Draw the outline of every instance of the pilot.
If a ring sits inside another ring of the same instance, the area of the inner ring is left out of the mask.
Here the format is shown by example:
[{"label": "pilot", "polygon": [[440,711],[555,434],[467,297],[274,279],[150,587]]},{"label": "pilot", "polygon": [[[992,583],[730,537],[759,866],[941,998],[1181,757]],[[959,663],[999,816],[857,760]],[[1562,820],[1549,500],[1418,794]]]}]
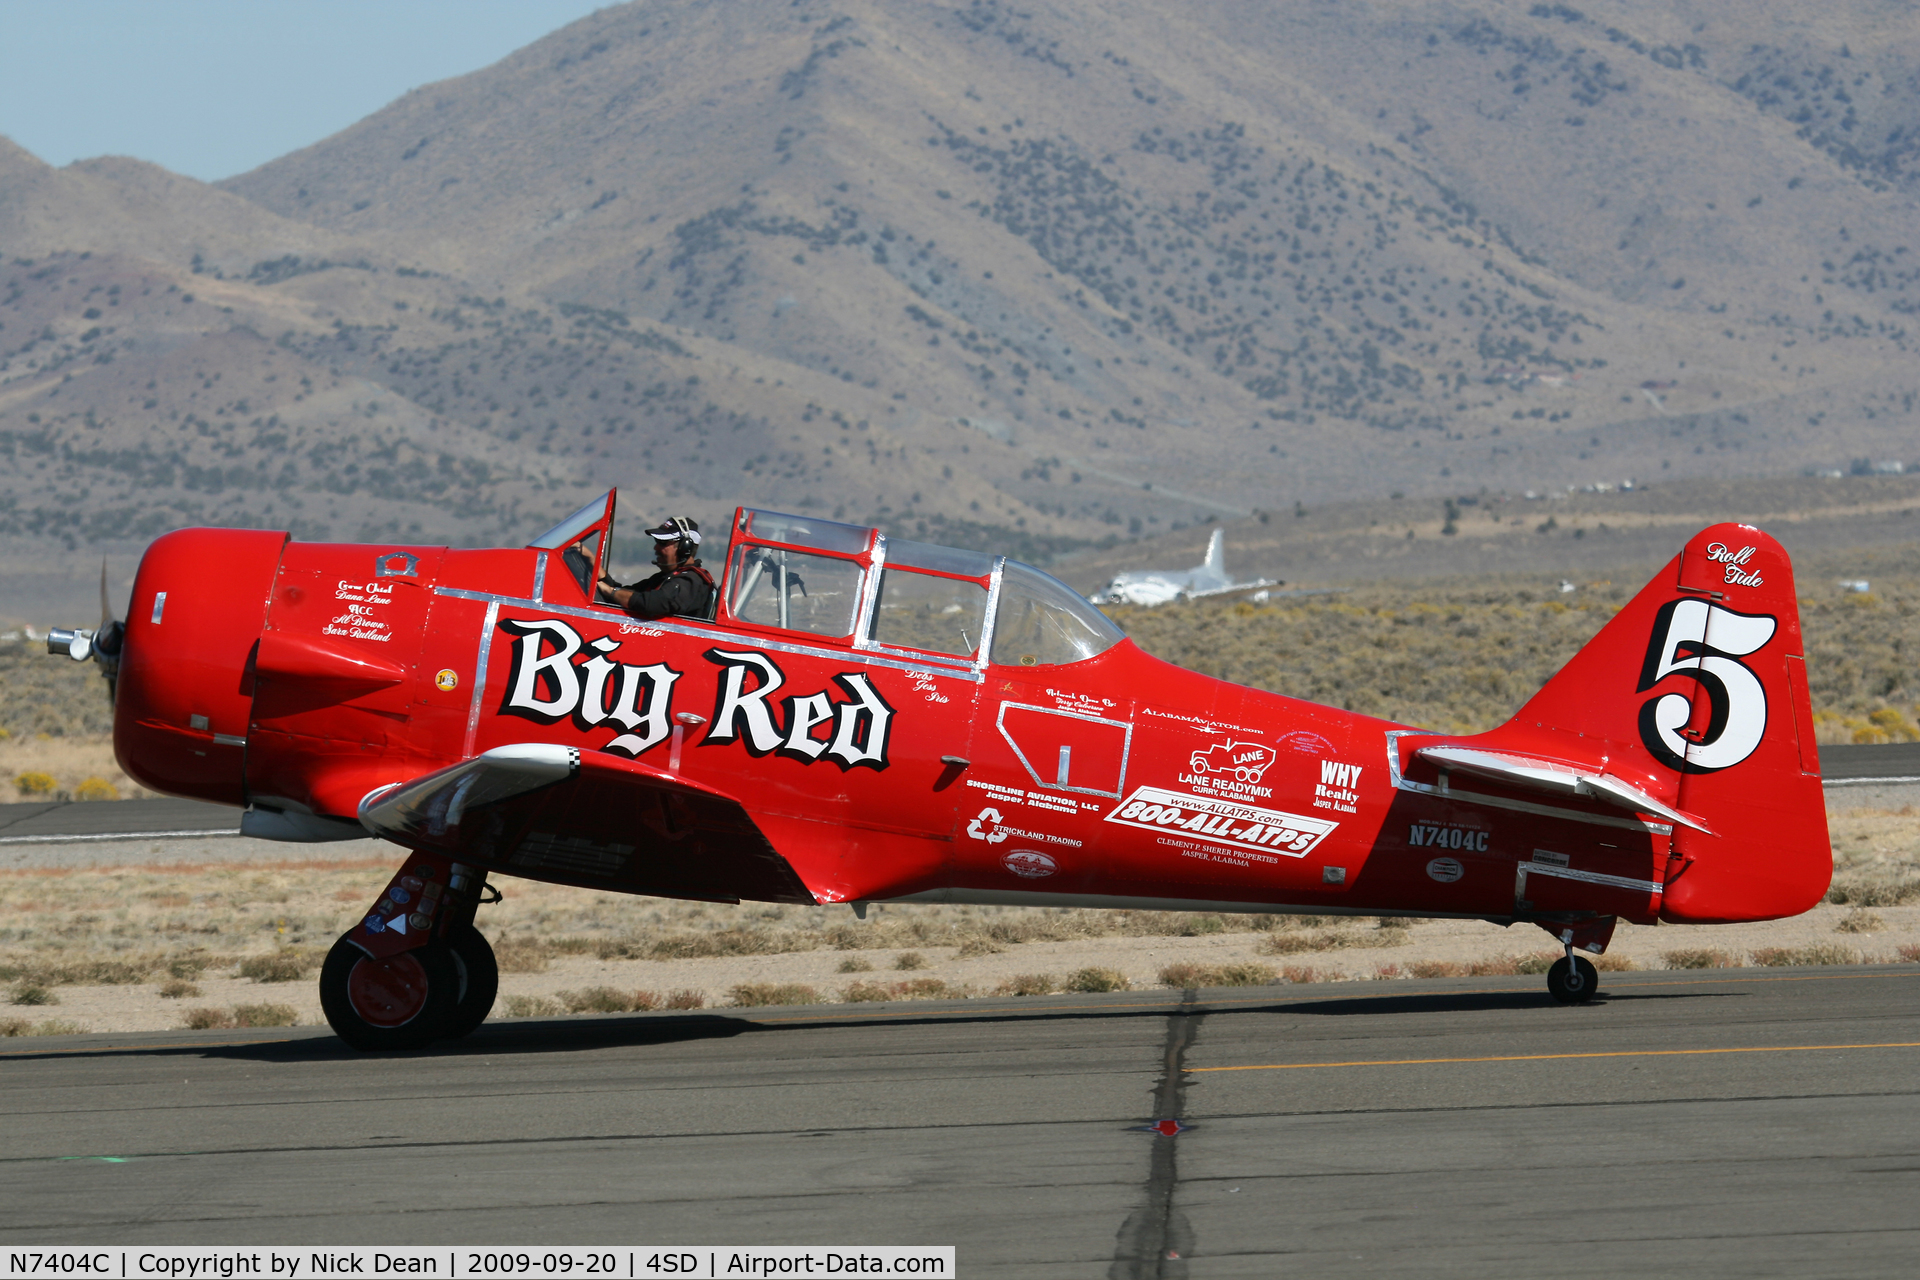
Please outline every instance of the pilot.
[{"label": "pilot", "polygon": [[603,576],[597,585],[599,598],[614,604],[636,616],[649,619],[673,616],[708,616],[717,587],[695,554],[702,538],[696,521],[685,517],[671,517],[646,533],[655,540],[656,550],[654,561],[661,571],[631,586],[622,586],[609,576]]}]

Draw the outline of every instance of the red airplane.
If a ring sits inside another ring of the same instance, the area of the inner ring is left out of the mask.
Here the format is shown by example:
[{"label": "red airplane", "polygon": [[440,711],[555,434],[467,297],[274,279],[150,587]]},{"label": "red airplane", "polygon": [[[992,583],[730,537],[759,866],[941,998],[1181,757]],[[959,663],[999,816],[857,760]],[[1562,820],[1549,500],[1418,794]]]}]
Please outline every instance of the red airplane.
[{"label": "red airplane", "polygon": [[1547,976],[1553,997],[1575,1003],[1596,993],[1595,966],[1617,922],[1737,922],[1793,916],[1822,898],[1832,867],[1791,568],[1782,547],[1756,528],[1726,523],[1704,530],[1509,722],[1473,737],[1434,733],[1217,680],[1147,656],[1082,596],[1045,573],[1002,557],[891,538],[872,528],[743,508],[735,516],[712,616],[642,621],[595,599],[616,512],[611,491],[521,550],[301,543],[280,532],[189,528],[157,539],[138,569],[129,622],[59,634],[56,650],[101,661],[116,688],[115,749],[126,773],[154,791],[244,807],[245,834],[305,842],[377,835],[411,850],[392,881],[329,953],[319,981],[327,1018],[358,1049],[407,1049],[472,1032],[493,1006],[498,968],[473,920],[496,875],[695,901],[865,905],[878,901],[1465,918],[1540,924],[1566,951]]}]

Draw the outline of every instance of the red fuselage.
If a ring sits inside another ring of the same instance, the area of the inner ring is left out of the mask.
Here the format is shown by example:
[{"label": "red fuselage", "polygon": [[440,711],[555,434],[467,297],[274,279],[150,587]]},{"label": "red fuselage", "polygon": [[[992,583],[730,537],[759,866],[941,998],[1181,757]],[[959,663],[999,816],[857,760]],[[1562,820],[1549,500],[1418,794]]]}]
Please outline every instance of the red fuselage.
[{"label": "red fuselage", "polygon": [[[1578,795],[1548,801],[1494,781],[1451,779],[1411,753],[1438,736],[1206,677],[1155,659],[1123,639],[1075,661],[1051,661],[1044,635],[1019,655],[999,641],[1015,626],[998,568],[974,575],[964,564],[926,582],[995,599],[990,653],[977,628],[924,649],[875,641],[891,596],[877,586],[884,539],[842,556],[843,583],[814,564],[798,587],[779,576],[780,612],[755,611],[738,536],[715,619],[638,620],[595,600],[559,551],[297,543],[278,533],[187,529],[156,541],[141,565],[130,610],[114,735],[122,766],[146,787],[221,803],[353,819],[368,794],[509,743],[553,743],[619,757],[738,801],[789,870],[735,866],[723,876],[648,860],[648,829],[664,818],[577,802],[570,834],[490,869],[576,885],[673,896],[823,901],[906,900],[1444,915],[1501,920],[1601,916],[1648,922],[1662,916],[1662,888],[1682,864],[1671,825]],[[1756,896],[1721,895],[1690,918],[1785,915],[1807,887]],[[852,634],[820,634],[785,606],[815,617],[845,590]],[[1670,796],[1674,783],[1643,768],[1634,784]]]}]

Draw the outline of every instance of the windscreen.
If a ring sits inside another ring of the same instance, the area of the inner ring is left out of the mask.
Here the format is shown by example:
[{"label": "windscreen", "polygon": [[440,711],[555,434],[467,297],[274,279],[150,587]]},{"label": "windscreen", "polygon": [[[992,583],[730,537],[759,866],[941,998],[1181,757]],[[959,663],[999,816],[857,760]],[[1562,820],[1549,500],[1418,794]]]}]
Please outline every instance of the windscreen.
[{"label": "windscreen", "polygon": [[596,524],[607,511],[609,494],[602,495],[588,503],[528,544],[532,548],[557,549],[567,546]]},{"label": "windscreen", "polygon": [[1025,564],[1005,562],[990,657],[993,664],[1027,666],[1068,664],[1097,656],[1125,637],[1123,632],[1093,605],[1067,585]]}]

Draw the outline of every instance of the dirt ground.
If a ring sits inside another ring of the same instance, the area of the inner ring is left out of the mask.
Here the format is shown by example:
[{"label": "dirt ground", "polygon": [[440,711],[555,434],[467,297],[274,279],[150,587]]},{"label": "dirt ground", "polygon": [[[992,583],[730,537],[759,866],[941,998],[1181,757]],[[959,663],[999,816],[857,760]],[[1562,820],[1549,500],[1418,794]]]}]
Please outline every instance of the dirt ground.
[{"label": "dirt ground", "polygon": [[[962,959],[955,947],[922,947],[665,960],[602,960],[589,956],[555,958],[542,973],[503,973],[494,1018],[508,1017],[524,1001],[542,1002],[529,1011],[543,1017],[565,1013],[564,992],[579,998],[603,988],[630,996],[634,991],[699,993],[708,1008],[734,1004],[733,988],[751,984],[808,986],[822,1002],[839,1000],[851,984],[937,979],[954,995],[991,995],[1020,976],[1049,975],[1058,983],[1087,968],[1117,970],[1133,988],[1159,987],[1161,970],[1180,963],[1208,967],[1261,965],[1311,981],[1420,980],[1412,975],[1418,965],[1470,965],[1499,957],[1535,955],[1554,949],[1548,935],[1531,925],[1504,929],[1482,922],[1428,921],[1412,925],[1399,945],[1353,947],[1283,956],[1262,954],[1266,933],[1224,933],[1201,937],[1126,937],[1017,944],[1000,953]],[[1920,907],[1875,908],[1880,924],[1871,934],[1837,931],[1857,913],[1846,907],[1824,905],[1794,920],[1742,926],[1622,926],[1608,955],[1640,969],[1666,968],[1665,952],[1715,950],[1742,964],[1758,949],[1840,948],[1833,958],[1899,964],[1902,946],[1920,955]],[[288,1006],[301,1026],[323,1023],[312,973],[295,982],[267,983],[232,977],[201,976],[197,998],[163,998],[161,983],[56,987],[57,1006],[0,1009],[0,1020],[55,1021],[92,1032],[154,1031],[182,1027],[188,1010],[271,1004]],[[928,967],[909,971],[894,969],[901,954],[924,957]],[[848,962],[871,964],[871,972],[840,972]]]},{"label": "dirt ground", "polygon": [[[479,922],[503,959],[497,1017],[624,1011],[636,1008],[946,998],[1164,986],[1406,980],[1468,972],[1537,974],[1557,948],[1541,929],[1481,922],[1229,916],[942,906],[876,907],[863,923],[841,908],[677,903],[504,879],[505,902],[485,909]],[[295,847],[230,837],[8,846],[0,860],[0,1035],[161,1030],[189,1025],[322,1023],[315,986],[318,959],[388,880],[397,851],[377,841]],[[1620,926],[1602,966],[1645,969],[1764,964],[1920,962],[1920,817],[1906,788],[1862,788],[1830,793],[1829,820],[1837,867],[1833,901],[1791,920],[1736,926]]]}]

